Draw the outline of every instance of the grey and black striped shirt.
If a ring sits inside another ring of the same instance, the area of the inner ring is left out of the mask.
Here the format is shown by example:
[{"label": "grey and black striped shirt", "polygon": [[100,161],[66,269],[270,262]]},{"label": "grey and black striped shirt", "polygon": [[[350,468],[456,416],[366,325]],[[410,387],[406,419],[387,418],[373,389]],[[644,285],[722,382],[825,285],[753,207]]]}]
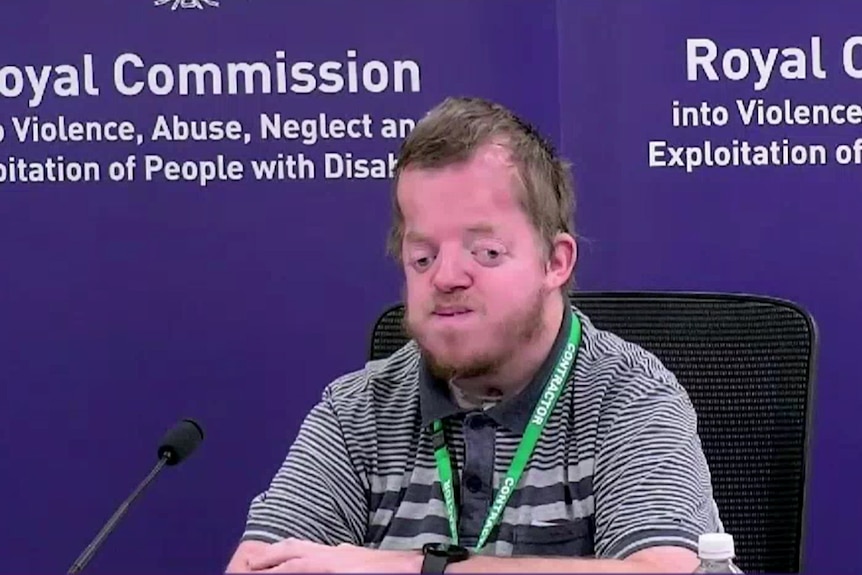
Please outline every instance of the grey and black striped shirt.
[{"label": "grey and black striped shirt", "polygon": [[595,326],[577,308],[570,309],[545,367],[522,394],[488,409],[463,410],[452,401],[445,387],[428,375],[413,341],[386,359],[368,363],[363,369],[343,376],[327,386],[319,403],[310,411],[284,461],[268,488],[252,500],[243,539],[272,542],[291,536],[327,544],[349,543],[384,549],[420,549],[425,542],[449,542],[449,530],[429,430],[430,421],[445,417],[447,439],[458,484],[461,545],[474,546],[497,489],[510,463],[559,349],[566,343],[572,312],[582,320],[582,339],[573,372],[549,419],[526,469],[483,553],[498,555],[624,557],[647,546],[670,545],[696,549],[698,534],[723,530],[712,495],[710,475],[697,434],[695,413],[687,395],[673,375],[647,351]]}]

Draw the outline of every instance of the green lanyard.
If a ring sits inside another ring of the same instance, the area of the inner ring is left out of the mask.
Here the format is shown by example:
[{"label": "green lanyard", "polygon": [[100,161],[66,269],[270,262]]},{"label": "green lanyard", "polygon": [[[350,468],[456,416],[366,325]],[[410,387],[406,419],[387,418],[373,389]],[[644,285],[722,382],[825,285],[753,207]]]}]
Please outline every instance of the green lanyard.
[{"label": "green lanyard", "polygon": [[[479,536],[475,550],[479,551],[484,545],[501,516],[511,495],[516,487],[546,423],[549,416],[552,412],[574,365],[581,337],[581,325],[576,315],[572,314],[572,321],[567,344],[558,357],[553,371],[547,381],[504,480],[497,493]],[[444,435],[441,420],[435,420],[432,425],[432,438],[438,470],[446,507],[452,543],[458,545],[458,516],[454,498],[453,477],[451,462]]]}]

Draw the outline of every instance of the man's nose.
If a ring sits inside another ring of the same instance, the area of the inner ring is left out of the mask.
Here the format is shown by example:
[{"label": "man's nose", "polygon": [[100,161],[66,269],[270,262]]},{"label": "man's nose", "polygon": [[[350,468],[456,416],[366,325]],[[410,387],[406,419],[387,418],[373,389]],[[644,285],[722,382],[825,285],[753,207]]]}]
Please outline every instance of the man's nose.
[{"label": "man's nose", "polygon": [[463,254],[455,251],[444,253],[439,253],[437,259],[437,264],[433,274],[432,281],[435,288],[443,292],[448,292],[469,287],[472,283],[472,278],[468,270]]}]

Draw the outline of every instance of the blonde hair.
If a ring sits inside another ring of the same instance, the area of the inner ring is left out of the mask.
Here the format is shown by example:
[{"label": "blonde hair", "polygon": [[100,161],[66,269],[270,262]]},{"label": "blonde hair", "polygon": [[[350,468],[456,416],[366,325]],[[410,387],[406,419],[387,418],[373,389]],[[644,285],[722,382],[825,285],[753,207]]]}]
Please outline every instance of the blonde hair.
[{"label": "blonde hair", "polygon": [[541,239],[547,254],[552,249],[555,236],[559,233],[567,233],[574,236],[575,197],[569,164],[558,157],[551,144],[540,135],[535,128],[501,105],[481,98],[448,98],[428,112],[418,123],[401,145],[394,175],[392,194],[393,219],[387,243],[387,251],[400,262],[405,221],[396,196],[400,174],[408,168],[435,169],[468,161],[480,146],[499,141],[508,151],[517,169],[521,190],[519,201]]}]

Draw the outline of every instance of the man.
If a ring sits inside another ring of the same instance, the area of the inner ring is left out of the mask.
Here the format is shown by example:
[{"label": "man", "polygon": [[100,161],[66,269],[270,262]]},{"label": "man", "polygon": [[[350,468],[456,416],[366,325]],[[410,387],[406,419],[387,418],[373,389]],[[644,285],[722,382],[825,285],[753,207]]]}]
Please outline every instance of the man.
[{"label": "man", "polygon": [[712,497],[709,472],[697,434],[695,413],[684,390],[652,354],[594,326],[567,298],[577,254],[572,222],[574,201],[568,168],[532,129],[500,105],[477,99],[447,99],[420,121],[401,147],[394,188],[394,220],[390,247],[404,268],[406,327],[413,340],[386,360],[374,362],[331,383],[308,416],[271,486],[252,501],[243,537],[227,571],[314,572],[691,572],[698,564],[696,547],[699,534],[723,530]]}]

